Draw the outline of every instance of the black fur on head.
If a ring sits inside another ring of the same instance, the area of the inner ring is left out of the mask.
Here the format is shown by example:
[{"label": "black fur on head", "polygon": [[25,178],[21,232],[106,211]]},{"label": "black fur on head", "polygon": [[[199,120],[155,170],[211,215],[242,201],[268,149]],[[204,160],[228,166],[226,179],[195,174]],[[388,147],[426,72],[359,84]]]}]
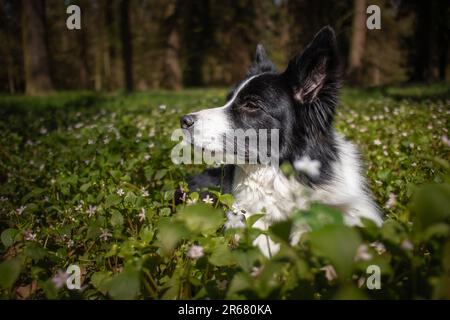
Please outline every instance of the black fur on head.
[{"label": "black fur on head", "polygon": [[231,91],[227,101],[234,97],[233,102],[227,111],[229,118],[235,129],[239,128],[246,129],[279,129],[280,135],[280,161],[286,160],[292,162],[304,156],[321,161],[321,173],[319,177],[311,178],[301,175],[300,180],[311,185],[318,184],[329,179],[331,174],[331,163],[337,159],[336,143],[332,126],[335,111],[338,101],[338,92],[340,85],[340,68],[334,31],[329,27],[324,27],[316,35],[312,41],[301,54],[294,56],[290,61],[285,71],[278,74],[274,65],[268,57],[262,45],[257,46],[255,59],[247,74],[247,78],[255,77],[238,92]]}]

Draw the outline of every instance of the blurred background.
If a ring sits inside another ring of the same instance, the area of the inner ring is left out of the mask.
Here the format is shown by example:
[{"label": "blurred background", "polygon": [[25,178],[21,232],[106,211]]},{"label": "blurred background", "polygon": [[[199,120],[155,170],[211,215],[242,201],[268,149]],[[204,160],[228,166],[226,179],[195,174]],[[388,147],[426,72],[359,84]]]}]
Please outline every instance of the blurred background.
[{"label": "blurred background", "polygon": [[[416,82],[435,82],[448,80],[449,7],[447,1],[427,1],[377,0],[368,2],[364,0],[343,1],[263,0],[86,0],[73,1],[53,0],[0,0],[0,92],[36,95],[58,90],[137,91],[161,88],[175,90],[188,87],[223,86],[232,84],[243,76],[251,62],[257,42],[264,44],[275,64],[282,70],[293,53],[301,50],[322,26],[331,25],[336,31],[341,57],[344,64],[347,85],[375,86]],[[381,30],[370,30],[361,27],[368,16],[365,11],[369,4],[377,4],[381,9]],[[66,9],[71,3],[81,7],[81,30],[68,30],[66,26]]]}]

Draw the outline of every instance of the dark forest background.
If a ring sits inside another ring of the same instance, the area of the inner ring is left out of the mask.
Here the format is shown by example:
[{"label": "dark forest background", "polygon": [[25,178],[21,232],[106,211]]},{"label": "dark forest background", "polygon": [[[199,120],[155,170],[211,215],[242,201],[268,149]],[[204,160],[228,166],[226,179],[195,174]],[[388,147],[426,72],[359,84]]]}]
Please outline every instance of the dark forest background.
[{"label": "dark forest background", "polygon": [[[70,1],[56,0],[0,0],[0,91],[10,93],[42,94],[56,90],[95,90],[99,91],[142,90],[161,88],[178,90],[185,87],[230,85],[245,74],[258,43],[264,44],[274,62],[281,69],[295,52],[300,51],[323,25],[330,25],[335,29],[345,70],[347,84],[374,86],[396,83],[446,81],[448,77],[449,10],[448,1],[356,0],[351,1],[253,0],[89,0]],[[378,4],[381,9],[381,30],[369,30],[365,27],[366,9],[369,4]],[[80,5],[82,30],[67,30],[66,25],[66,7],[71,4]]]}]

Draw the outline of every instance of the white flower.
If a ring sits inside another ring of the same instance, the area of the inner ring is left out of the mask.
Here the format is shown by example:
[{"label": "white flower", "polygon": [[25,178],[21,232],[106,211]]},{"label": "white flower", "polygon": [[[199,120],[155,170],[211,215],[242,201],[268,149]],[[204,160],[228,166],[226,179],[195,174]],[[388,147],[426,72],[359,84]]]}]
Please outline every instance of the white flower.
[{"label": "white flower", "polygon": [[181,200],[183,202],[185,202],[187,194],[188,193],[183,192],[181,197],[178,199]]},{"label": "white flower", "polygon": [[325,272],[325,276],[327,279],[327,280],[331,282],[332,281],[337,278],[337,274],[333,266],[332,265],[328,265],[323,267],[319,270],[321,270]]},{"label": "white flower", "polygon": [[26,208],[26,206],[22,206],[17,209],[16,210],[18,214],[18,215],[22,215],[22,214]]},{"label": "white flower", "polygon": [[122,188],[121,188],[117,190],[117,195],[122,196],[125,194],[125,193]]},{"label": "white flower", "polygon": [[311,177],[316,177],[320,174],[320,170],[321,164],[318,160],[311,160],[309,156],[303,156],[300,160],[296,160],[294,163],[294,167],[295,169],[304,173]]},{"label": "white flower", "polygon": [[92,139],[88,139],[88,145],[90,145],[94,144],[94,141]]},{"label": "white flower", "polygon": [[96,211],[96,207],[91,205],[90,204],[87,211],[88,215],[89,218],[93,216],[94,215]]},{"label": "white flower", "polygon": [[227,220],[225,224],[225,229],[236,228],[245,228],[246,226],[244,222],[243,221],[243,217],[245,217],[241,214],[235,214],[231,211],[230,211],[228,212],[227,213]]},{"label": "white flower", "polygon": [[141,208],[141,210],[138,216],[139,216],[139,221],[141,222],[145,220],[146,216],[146,212],[144,208]]},{"label": "white flower", "polygon": [[411,251],[415,248],[414,247],[411,241],[407,240],[404,240],[401,244],[401,248],[407,251]]},{"label": "white flower", "polygon": [[142,196],[144,197],[148,197],[149,196],[149,192],[143,188],[141,189],[142,191]]},{"label": "white flower", "polygon": [[71,239],[69,239],[67,243],[67,247],[70,248],[74,246],[74,241]]},{"label": "white flower", "polygon": [[372,142],[376,145],[381,145],[381,141],[378,139],[376,139]]},{"label": "white flower", "polygon": [[136,138],[140,139],[141,137],[142,139],[142,132],[139,131],[136,135]]},{"label": "white flower", "polygon": [[204,199],[203,197],[203,202],[209,204],[213,204],[214,201],[212,197],[209,196],[209,193]]},{"label": "white flower", "polygon": [[40,129],[40,133],[43,135],[47,134],[48,131],[47,130],[45,127],[43,127]]},{"label": "white flower", "polygon": [[444,134],[441,138],[441,141],[446,145],[449,147],[450,147],[450,142],[449,138],[445,135]]},{"label": "white flower", "polygon": [[66,285],[67,279],[69,278],[69,274],[65,271],[61,270],[58,270],[56,275],[51,280],[57,289],[61,289],[62,287]]},{"label": "white flower", "polygon": [[355,261],[367,261],[371,259],[372,257],[372,256],[368,251],[368,246],[365,244],[361,244],[358,248],[355,257]]},{"label": "white flower", "polygon": [[149,143],[148,146],[149,149],[152,149],[154,147],[154,143]]},{"label": "white flower", "polygon": [[201,258],[203,255],[204,257],[204,249],[202,246],[196,245],[192,245],[189,249],[187,253],[187,256],[190,258],[195,260]]},{"label": "white flower", "polygon": [[389,198],[385,205],[385,207],[389,209],[390,208],[391,208],[396,205],[396,195],[394,193],[390,193],[389,196]]},{"label": "white flower", "polygon": [[0,198],[0,202],[5,202],[9,199],[7,197],[3,196],[1,197]]},{"label": "white flower", "polygon": [[252,267],[250,274],[253,277],[258,277],[261,273],[263,269],[262,267]]},{"label": "white flower", "polygon": [[165,110],[166,109],[166,105],[160,105],[159,108],[161,110]]},{"label": "white flower", "polygon": [[99,237],[101,240],[105,241],[109,240],[107,239],[113,236],[112,235],[109,231],[110,230],[101,228],[101,233]]},{"label": "white flower", "polygon": [[373,247],[378,254],[381,255],[386,252],[386,248],[383,243],[379,242],[380,241],[376,241],[372,243],[371,242],[370,246]]},{"label": "white flower", "polygon": [[151,156],[152,155],[147,154],[145,155],[144,156],[144,160],[146,161],[150,160]]},{"label": "white flower", "polygon": [[25,231],[24,235],[24,239],[27,241],[34,241],[36,238],[36,234],[31,232],[32,231],[26,230],[28,231]]},{"label": "white flower", "polygon": [[189,205],[191,205],[196,203],[197,201],[197,199],[189,199],[185,202]]}]

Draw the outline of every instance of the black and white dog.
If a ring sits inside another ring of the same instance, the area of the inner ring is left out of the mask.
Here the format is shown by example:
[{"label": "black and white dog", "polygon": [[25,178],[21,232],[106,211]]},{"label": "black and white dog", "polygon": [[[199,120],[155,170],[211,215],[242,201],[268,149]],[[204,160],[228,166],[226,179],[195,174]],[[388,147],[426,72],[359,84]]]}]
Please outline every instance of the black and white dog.
[{"label": "black and white dog", "polygon": [[[266,210],[266,216],[254,225],[264,230],[272,223],[288,217],[293,208],[304,205],[305,200],[300,197],[294,200],[291,193],[308,188],[310,200],[338,207],[344,213],[344,221],[350,225],[359,225],[361,217],[370,219],[378,224],[382,224],[382,218],[367,189],[358,152],[354,145],[344,139],[333,129],[333,119],[338,102],[339,80],[340,68],[334,31],[329,27],[323,27],[302,53],[293,58],[284,72],[278,73],[273,63],[269,60],[263,47],[258,45],[255,59],[245,79],[234,88],[227,98],[226,104],[222,107],[207,109],[186,115],[181,120],[181,127],[190,131],[201,128],[201,139],[220,137],[229,129],[279,129],[279,160],[293,162],[306,156],[320,162],[320,173],[314,176],[300,173],[296,179],[287,178],[276,166],[258,164],[230,165],[225,166],[225,174],[219,169],[210,169],[199,175],[192,178],[189,183],[191,192],[206,187],[221,187],[224,192],[233,194],[239,206],[249,215]],[[255,242],[267,256],[277,251],[277,244],[267,237],[260,236]],[[222,145],[209,144],[209,148],[220,149]]]}]

